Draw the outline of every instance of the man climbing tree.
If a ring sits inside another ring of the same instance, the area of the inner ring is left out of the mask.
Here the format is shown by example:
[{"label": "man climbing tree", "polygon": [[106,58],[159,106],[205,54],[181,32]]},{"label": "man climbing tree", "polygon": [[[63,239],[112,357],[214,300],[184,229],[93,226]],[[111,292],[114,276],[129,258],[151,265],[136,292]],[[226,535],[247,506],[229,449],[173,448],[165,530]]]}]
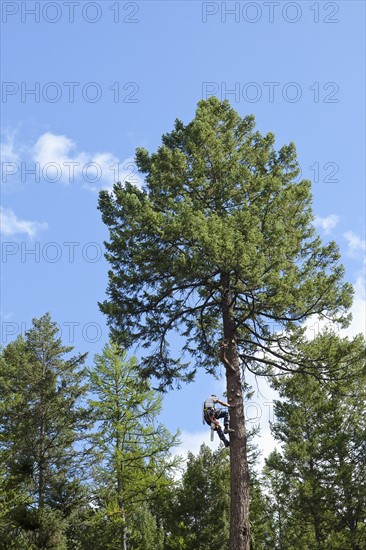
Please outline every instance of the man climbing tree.
[{"label": "man climbing tree", "polygon": [[[216,406],[217,403],[225,407],[230,407],[229,404],[219,399],[216,395],[213,394],[205,400],[203,408],[203,417],[205,422],[212,427],[214,427],[214,429],[217,433],[221,441],[224,443],[225,447],[230,447],[230,441],[226,438],[224,434],[228,434],[234,432],[229,426],[229,416],[228,411],[221,409],[217,409]],[[222,430],[219,420],[221,417],[224,421],[224,433]]]},{"label": "man climbing tree", "polygon": [[[106,256],[111,265],[106,301],[99,305],[107,316],[113,337],[125,347],[140,343],[146,350],[141,365],[142,376],[154,375],[165,391],[175,383],[194,380],[196,367],[204,367],[207,372],[218,374],[223,364],[226,374],[228,403],[232,406],[230,425],[234,431],[230,437],[231,497],[230,520],[230,550],[248,550],[250,542],[249,521],[249,488],[242,374],[246,370],[265,376],[276,370],[316,372],[318,378],[332,371],[332,362],[320,357],[307,362],[302,325],[311,315],[324,316],[343,325],[348,321],[347,310],[352,300],[351,286],[343,283],[343,268],[338,264],[339,252],[335,242],[323,246],[313,227],[310,181],[294,181],[300,172],[293,143],[276,151],[272,132],[264,136],[254,130],[254,116],[241,117],[228,104],[213,97],[199,102],[195,117],[187,126],[177,119],[173,131],[162,136],[162,145],[151,155],[144,149],[137,149],[136,160],[140,172],[146,175],[144,190],[130,184],[117,183],[111,192],[101,191],[99,207],[111,233]],[[169,343],[173,334],[182,336],[185,343],[177,358],[171,355]],[[185,350],[195,359],[195,366],[181,360]]]}]

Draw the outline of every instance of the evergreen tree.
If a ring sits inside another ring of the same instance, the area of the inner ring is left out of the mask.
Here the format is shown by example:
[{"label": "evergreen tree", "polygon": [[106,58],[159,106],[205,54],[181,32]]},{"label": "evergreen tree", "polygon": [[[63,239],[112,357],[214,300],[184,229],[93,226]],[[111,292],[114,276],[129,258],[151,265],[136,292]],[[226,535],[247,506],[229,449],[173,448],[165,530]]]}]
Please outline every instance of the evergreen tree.
[{"label": "evergreen tree", "polygon": [[[130,184],[116,184],[112,192],[101,191],[99,206],[110,233],[106,257],[110,263],[108,299],[99,305],[108,318],[113,338],[127,348],[137,342],[147,349],[140,367],[142,375],[157,377],[165,391],[175,382],[193,380],[198,366],[218,376],[221,366],[225,367],[228,400],[232,407],[231,420],[234,431],[231,437],[231,519],[230,550],[248,550],[250,538],[249,523],[249,481],[241,371],[246,368],[258,374],[268,374],[270,368],[294,371],[321,370],[317,362],[310,364],[297,348],[303,334],[302,325],[309,316],[318,315],[346,324],[352,293],[351,286],[342,282],[344,270],[339,264],[339,251],[334,241],[324,246],[315,234],[311,204],[310,180],[295,181],[299,171],[294,143],[275,151],[273,134],[262,135],[254,130],[254,116],[240,117],[227,102],[213,97],[199,102],[195,118],[186,126],[178,119],[172,132],[162,137],[162,145],[151,155],[144,149],[137,149],[136,160],[140,172],[146,175],[146,187],[141,190]],[[184,338],[183,350],[194,356],[196,364],[184,363],[182,351],[173,356],[169,344],[177,333]],[[328,362],[327,372],[334,366]]]},{"label": "evergreen tree", "polygon": [[267,550],[276,548],[276,529],[275,522],[273,517],[274,513],[273,506],[270,498],[263,490],[262,481],[260,477],[253,472],[251,473],[250,490],[250,515],[251,537],[251,550]]},{"label": "evergreen tree", "polygon": [[162,528],[158,526],[157,522],[147,502],[143,502],[135,511],[131,519],[131,533],[129,537],[129,548],[132,550],[164,550],[164,532]]},{"label": "evergreen tree", "polygon": [[186,469],[183,475],[181,486],[177,492],[176,505],[172,512],[172,520],[174,527],[171,543],[166,545],[168,549],[181,548],[187,550],[191,549],[202,550],[209,548],[213,550],[227,550],[229,538],[229,496],[230,492],[229,471],[229,461],[227,453],[221,448],[217,451],[213,452],[203,444],[197,457],[189,452]]},{"label": "evergreen tree", "polygon": [[[339,364],[339,381],[325,384],[308,375],[301,375],[293,378],[287,377],[275,384],[282,399],[275,404],[276,421],[273,427],[273,433],[282,446],[282,453],[273,452],[267,460],[266,470],[274,498],[277,518],[278,547],[285,549],[295,548],[307,550],[360,550],[366,547],[366,457],[365,449],[366,431],[365,405],[366,401],[365,343],[360,336],[351,343],[345,340],[339,343],[351,351],[347,363]],[[314,349],[314,353],[329,353],[329,337],[325,334],[310,344]]]},{"label": "evergreen tree", "polygon": [[[178,465],[178,460],[170,458],[169,453],[172,447],[178,444],[177,435],[172,436],[165,427],[157,422],[157,417],[161,411],[162,399],[150,386],[148,382],[140,379],[135,358],[127,359],[126,354],[115,343],[104,346],[102,354],[96,356],[94,369],[90,372],[91,388],[96,398],[90,401],[97,424],[92,440],[96,461],[93,474],[94,486],[94,497],[92,502],[95,509],[95,522],[98,538],[103,531],[108,542],[104,547],[124,550],[135,547],[136,535],[132,535],[133,523],[137,516],[143,517],[146,525],[153,521],[142,504],[149,498],[150,489],[157,490],[169,482],[168,473]],[[93,548],[97,548],[98,539],[92,542]],[[146,548],[147,529],[146,527],[144,544]],[[159,535],[154,530],[152,537]]]},{"label": "evergreen tree", "polygon": [[[166,498],[168,503],[162,523],[166,534],[164,550],[205,550],[209,548],[213,550],[227,550],[229,545],[230,477],[230,467],[228,454],[221,448],[213,452],[207,445],[202,445],[197,456],[192,453],[188,453],[188,459],[182,478]],[[255,472],[251,470],[251,509],[250,520],[252,531],[251,550],[266,550],[273,547],[275,542],[274,527],[271,517],[272,510],[269,498],[264,495]]]},{"label": "evergreen tree", "polygon": [[83,382],[83,363],[86,355],[65,359],[65,355],[72,351],[73,347],[65,347],[57,335],[57,324],[51,321],[50,315],[46,314],[39,319],[34,319],[32,328],[26,332],[25,338],[20,337],[3,350],[0,366],[0,390],[1,398],[0,421],[0,450],[6,509],[1,518],[1,536],[9,548],[13,547],[10,541],[16,539],[17,548],[66,548],[66,531],[75,511],[84,497],[80,473],[82,452],[77,447],[77,442],[82,438],[88,423],[87,411],[82,403],[87,389]]}]

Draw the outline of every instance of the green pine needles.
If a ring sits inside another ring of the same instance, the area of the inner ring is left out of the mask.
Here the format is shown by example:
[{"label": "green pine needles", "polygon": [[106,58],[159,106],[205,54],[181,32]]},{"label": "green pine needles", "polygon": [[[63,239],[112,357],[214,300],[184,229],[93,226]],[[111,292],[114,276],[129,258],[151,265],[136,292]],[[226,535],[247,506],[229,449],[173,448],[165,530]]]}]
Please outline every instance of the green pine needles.
[{"label": "green pine needles", "polygon": [[[295,344],[301,340],[303,323],[311,316],[323,316],[344,326],[350,321],[347,312],[352,300],[352,287],[343,281],[344,269],[339,263],[339,250],[334,242],[324,245],[315,233],[310,180],[296,181],[299,171],[294,144],[284,145],[277,152],[273,133],[262,135],[256,130],[253,116],[242,117],[228,104],[213,97],[199,102],[195,117],[188,125],[176,120],[173,132],[163,135],[161,147],[151,155],[144,149],[137,149],[136,160],[139,171],[145,175],[145,186],[142,190],[128,183],[115,185],[112,193],[101,191],[99,208],[110,233],[106,256],[110,264],[108,298],[99,306],[106,315],[114,337],[126,347],[138,343],[147,349],[141,366],[143,374],[156,376],[164,389],[176,382],[193,380],[198,365],[215,374],[224,356],[218,352],[225,346],[223,299],[229,294],[230,330],[243,366],[259,374],[267,374],[274,368],[297,370],[305,367],[305,357],[294,352]],[[171,335],[183,337],[182,349],[195,357],[195,368],[182,361],[182,353],[170,353]]]}]

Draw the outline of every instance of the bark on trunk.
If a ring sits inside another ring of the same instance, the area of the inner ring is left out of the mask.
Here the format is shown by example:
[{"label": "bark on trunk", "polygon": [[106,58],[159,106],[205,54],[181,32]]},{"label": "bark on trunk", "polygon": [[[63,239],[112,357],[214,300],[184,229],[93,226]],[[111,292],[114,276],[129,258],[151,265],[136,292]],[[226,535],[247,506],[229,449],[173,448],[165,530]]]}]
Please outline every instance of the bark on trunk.
[{"label": "bark on trunk", "polygon": [[122,449],[121,441],[119,435],[117,434],[116,444],[117,462],[118,466],[117,475],[117,492],[118,504],[120,512],[121,521],[120,534],[120,550],[127,550],[127,544],[126,521],[125,513],[124,496],[123,491],[124,489],[123,484],[122,465],[123,464],[119,463]]},{"label": "bark on trunk", "polygon": [[247,457],[247,437],[244,412],[244,402],[242,389],[240,364],[235,335],[235,326],[232,313],[232,298],[230,290],[230,275],[223,273],[221,279],[223,291],[222,306],[224,333],[224,340],[222,358],[226,369],[227,391],[228,402],[233,407],[230,411],[230,426],[234,431],[230,437],[230,460],[231,482],[230,521],[230,541],[229,546],[230,550],[250,550],[249,509],[249,477]]},{"label": "bark on trunk", "polygon": [[249,550],[250,546],[249,515],[249,474],[248,470],[246,440],[247,439],[244,415],[244,404],[242,395],[240,371],[231,371],[227,368],[226,376],[227,378],[227,392],[230,404],[234,404],[235,408],[230,413],[230,423],[234,432],[230,437],[230,461],[231,483],[230,524],[230,550]]},{"label": "bark on trunk", "polygon": [[41,412],[40,423],[40,431],[39,454],[39,466],[38,489],[38,507],[39,521],[38,544],[38,548],[42,549],[45,548],[46,538],[46,528],[44,516],[45,498],[46,481],[45,480],[45,414],[43,408]]},{"label": "bark on trunk", "polygon": [[125,522],[125,514],[124,503],[120,501],[121,518],[123,523],[121,529],[120,538],[121,550],[127,550],[127,536]]}]

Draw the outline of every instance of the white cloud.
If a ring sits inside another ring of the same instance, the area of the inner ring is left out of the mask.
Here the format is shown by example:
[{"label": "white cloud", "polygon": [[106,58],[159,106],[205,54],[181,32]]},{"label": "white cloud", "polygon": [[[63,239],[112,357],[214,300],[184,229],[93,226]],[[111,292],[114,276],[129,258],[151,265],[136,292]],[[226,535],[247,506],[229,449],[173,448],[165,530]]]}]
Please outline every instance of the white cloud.
[{"label": "white cloud", "polygon": [[348,245],[347,254],[357,260],[361,260],[362,264],[361,270],[356,271],[354,275],[355,279],[353,286],[355,290],[353,304],[350,311],[352,315],[352,321],[349,327],[345,329],[341,329],[336,325],[325,319],[313,316],[306,321],[305,325],[306,331],[305,336],[309,339],[313,339],[323,331],[327,327],[339,332],[340,337],[347,336],[351,338],[362,332],[366,336],[366,306],[365,279],[366,259],[365,255],[366,251],[366,241],[352,231],[348,231],[342,235],[346,240]]},{"label": "white cloud", "polygon": [[352,321],[351,326],[340,332],[343,334],[350,337],[362,333],[366,336],[366,286],[365,282],[366,278],[366,241],[352,231],[349,231],[343,234],[348,243],[348,254],[356,259],[361,260],[362,266],[360,270],[356,272],[356,280],[353,286],[355,291],[353,304],[351,309],[352,317]]},{"label": "white cloud", "polygon": [[[182,466],[184,471],[189,452],[193,453],[196,457],[199,453],[200,447],[204,444],[214,451],[218,449],[220,445],[220,441],[216,433],[213,441],[210,440],[210,429],[207,425],[207,430],[196,432],[191,432],[183,431],[180,437],[181,441],[181,445],[175,449],[172,454],[175,456],[179,455],[183,458],[184,462]],[[254,442],[258,447],[261,453],[261,454],[255,467],[258,472],[264,467],[265,459],[276,447],[276,442],[271,433],[269,422],[264,417],[260,419],[260,434],[255,437]],[[182,471],[176,471],[176,478],[180,478]],[[247,419],[247,426],[249,430],[251,426]],[[272,403],[272,412],[273,410],[273,401]]]},{"label": "white cloud", "polygon": [[43,165],[49,162],[61,163],[65,161],[83,162],[85,159],[82,154],[72,156],[70,153],[76,148],[75,143],[64,135],[56,135],[50,132],[46,132],[40,136],[33,148],[34,155],[34,159]]},{"label": "white cloud", "polygon": [[55,182],[59,181],[65,184],[71,184],[77,181],[81,181],[84,188],[95,191],[104,188],[111,189],[114,183],[118,181],[122,182],[126,180],[140,187],[143,182],[138,175],[132,157],[121,161],[110,152],[100,152],[92,153],[78,150],[74,141],[64,135],[58,135],[47,132],[41,135],[32,149],[34,162],[39,163],[39,169],[42,176],[46,181]]},{"label": "white cloud", "polygon": [[1,162],[4,163],[9,163],[13,162],[15,163],[19,161],[19,156],[15,149],[15,143],[14,145],[15,137],[15,131],[8,129],[2,129],[1,134],[2,139],[1,140],[0,148]]},{"label": "white cloud", "polygon": [[1,145],[2,168],[3,174],[2,179],[4,183],[8,183],[15,175],[22,180],[33,177],[35,181],[43,181],[51,183],[60,183],[67,185],[76,183],[91,191],[98,191],[103,188],[111,190],[114,183],[127,181],[141,188],[143,184],[143,178],[139,175],[133,158],[129,157],[121,161],[113,154],[109,152],[87,152],[79,149],[74,141],[64,134],[55,134],[49,131],[42,134],[32,146],[19,145],[15,147],[14,141],[15,137],[15,130],[2,130],[3,137]]},{"label": "white cloud", "polygon": [[333,214],[330,215],[324,218],[317,216],[314,221],[315,225],[323,230],[325,234],[330,234],[331,230],[335,228],[338,223],[340,219],[337,215]]},{"label": "white cloud", "polygon": [[196,457],[199,453],[201,445],[205,444],[213,450],[218,449],[220,441],[216,433],[213,443],[210,439],[210,429],[207,425],[207,430],[196,432],[181,431],[180,438],[181,444],[172,450],[172,456],[178,456],[184,458],[180,468],[175,471],[175,478],[180,479],[186,467],[186,463],[188,458],[188,453],[192,452]]},{"label": "white cloud", "polygon": [[312,340],[318,336],[325,328],[328,328],[338,332],[340,337],[347,337],[352,338],[361,333],[366,336],[366,302],[365,279],[365,272],[363,271],[358,273],[356,280],[353,285],[354,289],[354,297],[352,306],[350,312],[352,315],[352,320],[350,326],[344,329],[338,328],[340,327],[326,319],[315,316],[309,317],[304,325],[306,329],[305,335],[307,339]]},{"label": "white cloud", "polygon": [[190,452],[196,455],[199,453],[200,448],[202,444],[206,444],[208,446],[213,450],[215,450],[219,447],[220,441],[216,433],[213,441],[211,443],[210,437],[211,431],[208,425],[206,430],[196,432],[192,432],[182,431],[180,435],[181,445],[174,450],[174,454],[182,456],[186,460],[189,452]]},{"label": "white cloud", "polygon": [[255,377],[251,372],[246,377],[246,382],[250,384],[254,393],[250,401],[245,402],[245,412],[247,427],[248,431],[254,427],[259,426],[260,430],[258,434],[254,438],[253,442],[258,448],[261,454],[255,467],[258,472],[263,468],[265,462],[265,458],[275,449],[276,443],[274,438],[271,433],[270,426],[270,422],[274,422],[275,418],[274,413],[274,401],[279,399],[279,395],[277,391],[271,387],[266,379],[262,377]]},{"label": "white cloud", "polygon": [[350,326],[346,329],[341,330],[340,333],[343,336],[347,336],[352,337],[358,334],[363,333],[366,339],[366,296],[365,273],[363,270],[358,276],[354,285],[355,292],[353,304],[351,309],[352,317],[352,322]]},{"label": "white cloud", "polygon": [[280,442],[276,441],[271,432],[269,424],[265,427],[261,427],[261,432],[256,437],[254,442],[258,447],[258,448],[261,453],[258,459],[258,462],[255,466],[256,471],[259,473],[263,468],[265,464],[265,460],[276,448],[280,447]]},{"label": "white cloud", "polygon": [[354,255],[360,252],[364,254],[365,254],[366,250],[366,241],[353,232],[349,231],[343,234],[344,238],[347,240],[348,244],[348,250],[349,254]]},{"label": "white cloud", "polygon": [[80,177],[82,172],[83,167],[87,164],[87,156],[83,153],[76,153],[76,146],[74,142],[65,135],[56,135],[50,132],[46,132],[40,136],[32,150],[34,161],[38,163],[42,177],[49,181],[61,181],[66,184],[74,182],[76,177]]},{"label": "white cloud", "polygon": [[16,215],[13,210],[1,207],[0,212],[0,226],[2,235],[7,237],[11,237],[20,234],[27,234],[30,238],[34,238],[39,231],[47,229],[48,226],[46,222],[42,222],[23,220],[19,219]]}]

